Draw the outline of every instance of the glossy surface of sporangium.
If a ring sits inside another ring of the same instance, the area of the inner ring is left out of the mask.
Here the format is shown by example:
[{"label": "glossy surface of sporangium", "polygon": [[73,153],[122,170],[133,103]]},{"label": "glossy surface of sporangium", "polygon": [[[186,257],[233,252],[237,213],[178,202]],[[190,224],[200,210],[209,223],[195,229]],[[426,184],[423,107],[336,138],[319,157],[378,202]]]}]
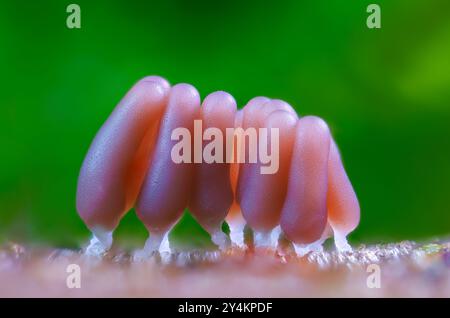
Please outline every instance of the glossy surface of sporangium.
[{"label": "glossy surface of sporangium", "polygon": [[81,217],[89,228],[101,227],[107,230],[114,230],[124,213],[132,207],[147,169],[147,165],[143,164],[148,156],[154,142],[154,136],[150,134],[157,124],[165,108],[170,87],[164,79],[157,77],[147,77],[136,83],[115,109],[101,128],[92,143],[82,165],[78,180],[77,197],[77,209]]},{"label": "glossy surface of sporangium", "polygon": [[287,194],[282,211],[281,222],[281,227],[287,238],[296,243],[311,243],[319,239],[325,229],[327,218],[328,161],[330,142],[330,135],[328,127],[324,121],[316,117],[308,116],[300,119],[297,124],[295,135],[295,143],[291,160]]},{"label": "glossy surface of sporangium", "polygon": [[242,177],[240,185],[240,205],[244,218],[252,229],[260,231],[267,231],[271,230],[279,224],[281,212],[286,195],[288,175],[294,137],[294,130],[297,120],[296,116],[289,112],[283,110],[279,110],[269,114],[263,122],[262,126],[268,129],[268,138],[259,139],[261,143],[266,143],[269,149],[271,149],[271,129],[274,128],[278,129],[279,139],[279,159],[278,168],[276,172],[272,174],[261,174],[261,167],[263,164],[259,161],[254,164],[249,164],[247,168],[247,175]]},{"label": "glossy surface of sporangium", "polygon": [[[201,107],[202,133],[205,137],[203,143],[201,152],[205,154],[202,159],[203,162],[194,164],[195,173],[192,188],[192,193],[189,205],[189,209],[198,222],[211,234],[214,240],[218,234],[223,237],[221,231],[221,226],[225,218],[229,211],[234,199],[230,176],[230,168],[231,164],[227,158],[227,154],[231,153],[224,138],[219,138],[219,136],[227,136],[227,128],[234,128],[235,115],[237,107],[234,98],[226,92],[215,92],[206,97]],[[216,153],[209,149],[215,145],[221,149],[222,153]],[[219,245],[224,244],[217,242]]]},{"label": "glossy surface of sporangium", "polygon": [[200,97],[195,88],[186,84],[179,84],[172,87],[166,109],[161,121],[158,136],[152,156],[149,161],[148,169],[136,205],[137,214],[150,232],[164,234],[180,217],[187,205],[192,187],[194,172],[194,164],[186,163],[177,164],[173,161],[171,155],[172,149],[177,142],[171,138],[173,130],[179,127],[187,128],[193,135],[194,120],[199,118],[200,104]]}]

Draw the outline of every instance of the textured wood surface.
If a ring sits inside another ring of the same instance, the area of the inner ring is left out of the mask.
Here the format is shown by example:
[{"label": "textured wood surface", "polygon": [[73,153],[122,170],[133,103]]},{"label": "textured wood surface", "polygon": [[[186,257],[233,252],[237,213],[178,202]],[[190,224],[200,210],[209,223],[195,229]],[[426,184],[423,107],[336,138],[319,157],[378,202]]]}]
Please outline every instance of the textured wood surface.
[{"label": "textured wood surface", "polygon": [[[225,252],[203,251],[176,252],[162,256],[156,255],[144,261],[135,261],[130,254],[116,250],[112,251],[100,258],[87,257],[80,251],[58,249],[28,248],[11,242],[0,248],[0,296],[5,297],[144,297],[310,297],[314,296],[333,297],[450,297],[450,242],[422,243],[404,242],[395,244],[355,247],[354,251],[342,254],[332,251],[310,254],[302,258],[297,258],[289,248],[276,252],[265,250],[241,250],[231,249]],[[68,288],[67,280],[70,275],[67,271],[69,264],[79,265],[81,288]],[[373,265],[380,270],[380,288],[373,288],[374,278]]]}]

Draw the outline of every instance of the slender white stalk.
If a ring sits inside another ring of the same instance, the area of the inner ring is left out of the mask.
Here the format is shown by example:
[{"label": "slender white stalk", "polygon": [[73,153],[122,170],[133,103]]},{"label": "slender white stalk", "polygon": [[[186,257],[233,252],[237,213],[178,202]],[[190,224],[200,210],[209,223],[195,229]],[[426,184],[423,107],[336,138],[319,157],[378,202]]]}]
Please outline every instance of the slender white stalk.
[{"label": "slender white stalk", "polygon": [[352,251],[352,247],[349,244],[346,237],[346,234],[345,234],[338,230],[334,229],[334,240],[335,246],[338,252],[350,252]]},{"label": "slender white stalk", "polygon": [[142,261],[148,259],[153,255],[158,252],[162,255],[170,255],[171,253],[170,243],[168,237],[170,231],[165,232],[167,233],[161,234],[150,234],[144,245],[143,249],[138,250],[134,253],[133,258],[136,261]]},{"label": "slender white stalk", "polygon": [[275,249],[277,249],[279,244],[279,240],[282,232],[281,226],[279,225],[272,230],[271,235],[271,246]]},{"label": "slender white stalk", "polygon": [[113,231],[108,231],[100,227],[95,227],[91,229],[92,235],[90,242],[85,251],[85,254],[89,256],[101,256],[111,248],[113,240]]},{"label": "slender white stalk", "polygon": [[235,216],[231,219],[227,221],[230,231],[230,237],[232,245],[239,248],[245,248],[246,246],[245,244],[244,231],[246,223],[242,216],[240,212],[239,213],[239,214]]},{"label": "slender white stalk", "polygon": [[256,231],[256,229],[253,233],[254,245],[257,248],[267,248],[271,247],[271,231]]},{"label": "slender white stalk", "polygon": [[230,240],[227,235],[223,232],[221,228],[220,227],[210,231],[211,239],[216,246],[222,251],[227,249],[230,245]]},{"label": "slender white stalk", "polygon": [[302,257],[306,255],[311,252],[322,252],[323,250],[323,244],[327,238],[325,238],[321,237],[320,239],[312,243],[308,244],[293,244],[295,251],[298,256]]}]

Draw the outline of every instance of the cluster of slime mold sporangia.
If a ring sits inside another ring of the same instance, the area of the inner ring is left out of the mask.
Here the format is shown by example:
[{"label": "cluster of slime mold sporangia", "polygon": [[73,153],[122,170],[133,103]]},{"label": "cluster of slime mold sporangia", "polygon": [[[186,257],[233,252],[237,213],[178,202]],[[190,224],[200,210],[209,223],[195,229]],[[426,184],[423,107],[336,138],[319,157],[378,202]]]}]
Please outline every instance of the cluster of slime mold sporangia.
[{"label": "cluster of slime mold sporangia", "polygon": [[[230,94],[221,91],[210,94],[201,102],[197,90],[189,84],[170,85],[164,78],[154,76],[144,78],[135,84],[114,110],[95,137],[84,160],[78,180],[77,211],[94,235],[85,253],[92,255],[101,255],[111,248],[113,232],[126,212],[134,207],[140,220],[144,223],[150,234],[144,248],[137,253],[137,257],[147,257],[158,251],[171,253],[168,234],[187,207],[198,223],[211,235],[212,241],[224,252],[231,246],[245,248],[244,229],[245,224],[253,231],[254,247],[277,250],[280,234],[292,243],[297,255],[304,256],[312,251],[321,252],[324,241],[333,235],[338,252],[352,250],[345,237],[359,224],[360,212],[359,203],[342,163],[339,151],[324,120],[314,116],[298,116],[290,105],[280,100],[263,97],[252,98],[240,111]],[[277,165],[274,171],[263,173],[267,162],[255,155],[248,145],[252,139],[251,129],[267,129],[265,134],[256,135],[258,154],[277,152]],[[198,120],[203,138],[201,142],[182,138],[185,131],[192,136],[198,133]],[[232,143],[219,141],[217,135],[228,136],[230,131],[242,133],[232,135]],[[209,150],[214,160],[198,160],[197,155]],[[230,237],[223,233],[221,227],[226,219],[230,228]],[[179,156],[187,160],[174,160],[174,152],[179,151]]]}]

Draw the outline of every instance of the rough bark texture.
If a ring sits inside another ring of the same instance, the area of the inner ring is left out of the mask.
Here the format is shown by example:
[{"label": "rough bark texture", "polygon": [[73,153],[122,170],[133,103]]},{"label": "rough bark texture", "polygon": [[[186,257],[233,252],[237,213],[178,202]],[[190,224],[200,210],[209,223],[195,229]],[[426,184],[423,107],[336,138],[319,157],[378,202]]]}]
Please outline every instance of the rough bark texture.
[{"label": "rough bark texture", "polygon": [[[297,258],[289,247],[276,252],[265,250],[241,250],[231,249],[225,252],[205,251],[175,252],[169,255],[156,255],[143,262],[135,262],[129,254],[115,250],[100,258],[85,257],[79,250],[30,249],[10,242],[0,249],[0,297],[7,297],[181,297],[311,297],[315,296],[332,297],[450,297],[450,242],[423,243],[403,242],[396,244],[356,247],[353,252],[345,253],[330,252],[312,253],[302,258]],[[78,264],[81,270],[81,288],[68,288],[66,282],[69,275],[66,268],[70,264]],[[369,288],[367,282],[373,287],[371,263],[380,267],[380,288]]]}]

